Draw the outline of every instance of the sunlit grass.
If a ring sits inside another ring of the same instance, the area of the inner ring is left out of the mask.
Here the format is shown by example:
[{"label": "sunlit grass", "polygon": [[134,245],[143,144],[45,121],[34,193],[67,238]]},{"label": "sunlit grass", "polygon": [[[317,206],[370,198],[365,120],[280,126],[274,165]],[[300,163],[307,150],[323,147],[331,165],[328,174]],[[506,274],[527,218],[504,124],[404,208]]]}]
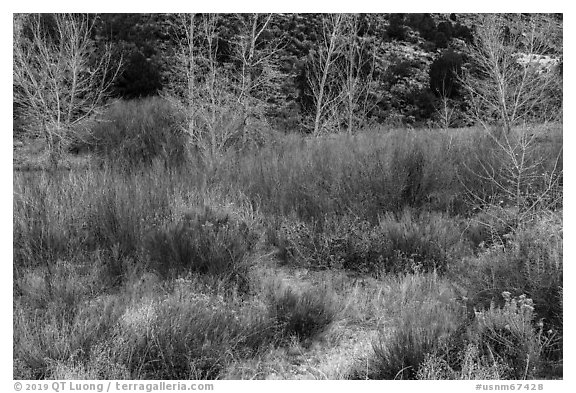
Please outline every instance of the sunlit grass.
[{"label": "sunlit grass", "polygon": [[[323,379],[348,378],[510,378],[562,376],[562,212],[540,211],[536,220],[521,227],[491,225],[487,231],[477,223],[490,224],[488,210],[472,211],[463,185],[468,181],[484,191],[483,186],[461,163],[472,164],[473,154],[482,154],[480,130],[384,130],[325,138],[279,138],[259,150],[227,153],[208,171],[192,159],[184,165],[166,166],[158,158],[130,171],[98,161],[56,172],[15,170],[13,184],[14,268],[14,377],[20,379],[51,378],[107,379],[290,378]],[[518,321],[517,314],[501,297],[504,290],[533,300],[534,313],[517,329],[534,363],[524,363],[505,352],[497,362],[487,363],[484,344],[501,336],[504,321]],[[482,328],[473,323],[480,312],[489,323]],[[541,151],[557,151],[557,144],[545,142]]]}]

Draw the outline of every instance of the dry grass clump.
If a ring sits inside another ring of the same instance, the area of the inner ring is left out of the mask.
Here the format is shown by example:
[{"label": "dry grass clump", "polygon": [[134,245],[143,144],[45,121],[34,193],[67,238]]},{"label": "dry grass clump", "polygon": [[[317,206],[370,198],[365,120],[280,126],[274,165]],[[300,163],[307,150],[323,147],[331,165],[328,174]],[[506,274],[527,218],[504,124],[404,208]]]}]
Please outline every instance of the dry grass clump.
[{"label": "dry grass clump", "polygon": [[274,323],[267,318],[265,310],[248,305],[235,305],[216,297],[190,293],[184,298],[172,296],[136,306],[125,313],[118,326],[114,344],[118,349],[117,355],[130,371],[133,378],[154,379],[215,379],[226,368],[227,364],[240,357],[253,356],[274,342]]},{"label": "dry grass clump", "polygon": [[284,220],[277,229],[272,226],[268,227],[268,241],[278,248],[278,254],[286,262],[291,262],[301,266],[317,268],[340,268],[375,275],[390,273],[402,273],[420,271],[445,271],[451,262],[469,252],[469,247],[462,235],[461,224],[438,213],[418,213],[406,208],[401,214],[386,213],[380,217],[377,226],[350,215],[326,218],[322,225],[307,223],[295,220]]},{"label": "dry grass clump", "polygon": [[416,376],[420,379],[511,379],[520,380],[540,378],[547,366],[543,355],[549,345],[549,337],[542,331],[542,326],[536,323],[533,304],[532,300],[523,295],[512,297],[509,292],[504,292],[502,296],[504,300],[502,307],[496,307],[493,302],[489,309],[476,312],[475,319],[468,326],[465,334],[460,335],[459,348],[455,347],[451,348],[455,355],[441,349],[427,355]]},{"label": "dry grass clump", "polygon": [[277,322],[282,336],[286,339],[295,338],[301,342],[308,342],[320,333],[327,329],[335,319],[337,314],[337,307],[333,294],[324,288],[308,289],[301,293],[296,292],[289,287],[282,289],[279,293],[274,293],[271,298],[270,311]]},{"label": "dry grass clump", "polygon": [[350,376],[354,378],[385,379],[531,379],[540,377],[550,370],[551,365],[545,356],[554,339],[553,332],[545,332],[535,313],[532,300],[523,295],[512,297],[509,292],[503,292],[501,306],[492,303],[489,308],[480,310],[469,309],[465,298],[460,297],[456,288],[447,281],[434,276],[409,276],[391,283],[389,302],[385,312],[389,315],[389,322],[383,325],[373,345],[373,356],[356,364]]},{"label": "dry grass clump", "polygon": [[[384,316],[389,320],[379,328],[379,333],[373,344],[374,353],[370,359],[364,360],[353,370],[351,376],[355,378],[386,379],[414,379],[427,355],[449,345],[451,338],[466,320],[466,309],[456,302],[457,293],[446,281],[433,274],[422,275],[418,274],[401,277],[389,281]],[[368,363],[368,368],[361,363]]]},{"label": "dry grass clump", "polygon": [[225,280],[238,284],[248,290],[247,272],[249,267],[247,257],[255,246],[258,236],[245,222],[236,220],[226,213],[217,211],[205,206],[187,214],[178,223],[156,229],[148,235],[145,241],[145,247],[150,255],[151,267],[164,276],[186,272],[194,272],[220,277]]},{"label": "dry grass clump", "polygon": [[[62,364],[80,363],[85,364],[95,361],[99,354],[95,352],[96,346],[111,337],[112,329],[125,308],[120,297],[103,297],[101,301],[95,302],[80,303],[67,315],[58,314],[49,309],[36,312],[20,305],[15,308],[14,319],[14,358],[19,360],[20,367],[14,370],[14,378],[19,379],[26,375],[35,379],[53,378],[54,368]],[[108,376],[103,374],[100,378]]]},{"label": "dry grass clump", "polygon": [[158,97],[152,97],[139,100],[132,100],[128,101],[120,100],[113,103],[99,120],[94,123],[88,132],[78,134],[70,149],[75,152],[93,152],[105,165],[112,165],[121,169],[131,171],[142,166],[149,166],[156,160],[162,160],[169,167],[176,167],[184,164],[188,161],[187,138],[183,130],[184,118],[169,102]]},{"label": "dry grass clump", "polygon": [[562,222],[561,214],[541,212],[535,221],[527,223],[505,237],[506,243],[497,243],[481,248],[478,256],[464,258],[462,263],[454,264],[454,279],[460,282],[468,288],[470,301],[487,308],[491,301],[499,301],[500,293],[508,291],[515,295],[525,294],[534,301],[535,310],[538,318],[542,318],[548,327],[561,330],[562,322],[563,255]]}]

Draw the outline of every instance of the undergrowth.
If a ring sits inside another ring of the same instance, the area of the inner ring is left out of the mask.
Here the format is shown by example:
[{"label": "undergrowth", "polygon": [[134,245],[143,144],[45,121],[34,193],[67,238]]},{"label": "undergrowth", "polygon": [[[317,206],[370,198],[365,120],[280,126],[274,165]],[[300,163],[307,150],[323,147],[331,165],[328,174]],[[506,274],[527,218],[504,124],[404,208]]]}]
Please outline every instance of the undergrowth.
[{"label": "undergrowth", "polygon": [[[295,343],[307,351],[327,335],[337,342],[355,329],[371,329],[377,335],[360,365],[338,373],[355,378],[416,379],[520,379],[562,376],[563,299],[563,239],[561,205],[535,209],[529,219],[519,220],[517,213],[489,182],[478,179],[477,156],[492,159],[495,172],[503,168],[489,151],[491,142],[474,130],[456,133],[419,130],[399,130],[326,138],[286,137],[264,143],[260,148],[225,152],[208,170],[185,147],[177,113],[159,98],[137,102],[115,104],[75,148],[92,153],[88,166],[67,171],[14,172],[13,214],[14,377],[18,379],[52,378],[63,379],[213,379],[222,377],[230,366],[259,361]],[[320,274],[322,278],[339,271],[344,283],[336,289],[306,281],[298,282],[261,274],[265,268],[280,272]],[[540,145],[538,154],[556,158],[558,143]],[[470,193],[493,202],[487,205],[470,204]]]}]

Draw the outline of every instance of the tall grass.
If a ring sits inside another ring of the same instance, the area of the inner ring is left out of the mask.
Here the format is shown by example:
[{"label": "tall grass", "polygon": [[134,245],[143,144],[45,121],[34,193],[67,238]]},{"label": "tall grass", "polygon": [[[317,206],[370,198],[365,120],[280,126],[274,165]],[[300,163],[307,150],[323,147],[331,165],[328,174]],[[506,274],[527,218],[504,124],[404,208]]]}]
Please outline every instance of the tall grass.
[{"label": "tall grass", "polygon": [[407,207],[405,210],[396,214],[386,213],[380,216],[376,225],[349,214],[340,216],[326,217],[322,225],[287,219],[279,223],[273,223],[268,229],[268,240],[279,249],[279,254],[287,261],[303,266],[318,268],[342,268],[359,272],[376,274],[417,272],[422,271],[445,271],[451,262],[469,253],[470,244],[462,235],[464,224],[439,213],[419,213]]},{"label": "tall grass", "polygon": [[[122,256],[131,256],[138,248],[138,243],[147,225],[153,225],[154,221],[168,214],[169,202],[167,195],[172,187],[161,189],[164,177],[157,177],[151,173],[133,177],[126,177],[119,174],[89,170],[79,172],[71,172],[52,177],[43,174],[38,176],[23,174],[14,176],[14,191],[17,196],[14,200],[14,237],[15,265],[35,265],[53,262],[59,258],[70,258],[79,253],[101,250],[111,250],[115,247]],[[151,191],[157,185],[161,191]],[[164,181],[164,185],[168,186],[170,182]]]},{"label": "tall grass", "polygon": [[271,344],[274,339],[273,321],[266,318],[266,314],[257,308],[226,303],[215,298],[189,297],[182,299],[172,296],[157,302],[145,304],[144,309],[134,308],[124,315],[118,327],[117,338],[113,344],[118,348],[117,355],[122,363],[137,377],[147,379],[216,379],[219,374],[231,360],[243,356],[249,356]]},{"label": "tall grass", "polygon": [[[296,342],[307,348],[333,327],[365,323],[378,330],[368,370],[352,372],[353,377],[392,378],[456,378],[489,377],[524,378],[543,375],[550,362],[562,362],[562,217],[557,212],[538,210],[534,222],[515,223],[497,215],[508,206],[471,206],[470,194],[497,197],[494,185],[478,177],[477,156],[489,157],[490,142],[473,129],[462,133],[406,130],[311,139],[293,136],[272,140],[259,149],[226,152],[207,170],[201,162],[191,159],[178,128],[179,120],[165,101],[155,100],[115,104],[78,148],[93,152],[88,165],[67,171],[13,173],[14,316],[15,378],[220,378],[228,366],[247,358],[257,362],[264,352]],[[276,279],[258,277],[263,268],[277,269],[276,261],[304,271],[337,270],[345,282],[338,291],[311,284],[273,286]],[[350,275],[374,282],[371,290],[351,282]],[[361,299],[361,310],[353,311],[353,299],[343,299],[349,292]],[[541,154],[559,150],[556,144],[542,146]],[[502,299],[502,291],[510,291],[512,298]],[[528,315],[521,303],[535,308]]]},{"label": "tall grass", "polygon": [[153,268],[165,276],[184,270],[222,277],[241,286],[247,291],[249,288],[247,274],[249,266],[246,259],[249,252],[253,250],[259,235],[244,222],[237,222],[227,214],[213,210],[207,206],[201,209],[188,213],[178,223],[167,228],[160,228],[152,231],[145,240],[145,247],[149,253]]},{"label": "tall grass", "polygon": [[[424,146],[428,140],[414,134],[405,135],[398,132],[385,135],[370,134],[351,137],[341,136],[331,139],[307,139],[289,140],[278,145],[269,146],[249,155],[236,156],[225,169],[222,176],[226,176],[245,191],[247,195],[257,200],[266,211],[274,214],[289,215],[293,213],[305,221],[319,221],[324,216],[351,211],[362,218],[375,221],[378,215],[389,210],[401,210],[406,206],[418,207],[426,203],[433,203],[432,197],[436,189],[446,189],[440,184],[433,184],[435,178],[448,182],[454,180],[449,168],[438,174],[431,164],[436,159]],[[441,141],[435,141],[434,145],[440,145]]]},{"label": "tall grass", "polygon": [[360,364],[350,375],[355,378],[388,379],[532,379],[544,376],[550,364],[550,358],[546,353],[550,348],[550,333],[545,333],[534,310],[533,301],[524,295],[514,297],[508,292],[502,292],[500,306],[493,301],[488,308],[471,313],[465,300],[459,294],[458,287],[447,280],[434,275],[411,275],[389,281],[391,295],[385,308],[391,321],[383,326],[373,344],[374,354],[366,361],[368,368]]},{"label": "tall grass", "polygon": [[498,243],[481,248],[477,256],[468,256],[452,266],[451,279],[467,288],[469,296],[468,303],[478,310],[491,308],[492,303],[504,306],[504,302],[500,294],[507,291],[516,296],[525,295],[533,302],[534,317],[549,334],[543,357],[548,361],[556,361],[562,356],[563,318],[563,284],[562,219],[560,213],[540,212],[536,221],[525,225],[506,236],[506,244]]},{"label": "tall grass", "polygon": [[60,279],[58,272],[63,261],[83,266],[88,259],[101,269],[100,282],[107,286],[120,284],[134,266],[145,266],[166,275],[173,270],[180,275],[190,271],[234,277],[242,282],[246,268],[244,255],[251,251],[259,236],[253,229],[256,214],[250,206],[230,208],[229,198],[238,196],[226,196],[217,191],[204,188],[200,179],[167,170],[161,166],[133,174],[107,170],[103,171],[88,169],[68,172],[55,176],[44,174],[14,174],[14,268],[16,281],[30,269],[36,269],[48,286]]},{"label": "tall grass", "polygon": [[95,120],[89,130],[78,134],[70,149],[76,152],[92,152],[103,162],[128,170],[151,165],[154,160],[162,160],[168,167],[176,167],[185,163],[189,158],[187,146],[187,137],[183,130],[184,118],[168,101],[157,97],[138,100],[124,101],[117,101],[112,104],[100,119]]},{"label": "tall grass", "polygon": [[[196,287],[196,291],[176,289],[165,295],[160,284],[147,291],[135,287],[140,281],[128,282],[117,295],[98,296],[95,300],[80,299],[76,307],[76,316],[69,318],[63,318],[50,312],[35,312],[24,307],[17,307],[15,315],[15,357],[21,364],[15,371],[15,378],[57,378],[72,372],[79,373],[81,378],[92,376],[97,378],[190,379],[216,378],[227,363],[240,357],[251,356],[275,342],[275,321],[269,317],[266,309],[253,302],[236,303],[230,300],[224,301],[218,291],[201,292],[197,288],[202,286],[202,279],[189,281]],[[116,365],[116,371],[110,369],[109,365]],[[154,285],[149,282],[143,285]]]},{"label": "tall grass", "polygon": [[[492,181],[485,179],[484,167],[492,168],[497,178],[505,168],[505,152],[500,152],[493,140],[480,129],[438,131],[434,130],[374,130],[351,136],[342,135],[313,138],[294,136],[271,138],[260,148],[239,151],[231,149],[212,165],[209,175],[212,181],[240,190],[267,213],[277,215],[295,215],[303,221],[322,221],[325,216],[351,213],[373,223],[386,211],[401,211],[408,207],[437,211],[452,214],[468,214],[470,200],[500,201],[502,192]],[[163,162],[169,167],[185,165],[187,171],[207,173],[197,154],[184,148],[188,141],[182,131],[182,120],[168,102],[156,98],[137,101],[120,101],[115,103],[84,139],[86,148],[95,152],[107,163],[130,169],[154,162]],[[530,154],[537,159],[543,158],[542,173],[549,173],[561,148],[561,140],[556,129],[545,130],[553,137],[535,145]]]},{"label": "tall grass", "polygon": [[417,374],[426,355],[449,345],[451,338],[465,321],[465,310],[453,299],[457,296],[446,282],[438,279],[437,275],[418,275],[401,280],[397,280],[394,284],[398,291],[398,297],[390,299],[389,313],[394,313],[397,322],[392,328],[390,334],[388,329],[381,329],[377,340],[373,343],[374,355],[367,377],[379,379],[414,379]]}]

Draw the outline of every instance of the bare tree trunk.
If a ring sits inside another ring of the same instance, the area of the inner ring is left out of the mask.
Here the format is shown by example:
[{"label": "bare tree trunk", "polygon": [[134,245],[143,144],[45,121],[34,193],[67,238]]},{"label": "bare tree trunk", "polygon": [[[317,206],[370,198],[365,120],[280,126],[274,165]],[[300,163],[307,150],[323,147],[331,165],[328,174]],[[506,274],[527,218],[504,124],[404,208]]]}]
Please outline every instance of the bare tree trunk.
[{"label": "bare tree trunk", "polygon": [[329,75],[332,69],[336,52],[338,47],[338,41],[340,34],[342,19],[342,14],[329,15],[330,21],[324,20],[323,32],[324,36],[324,40],[323,44],[326,48],[320,48],[318,52],[318,57],[316,66],[319,71],[320,79],[317,85],[312,86],[315,93],[316,100],[315,105],[314,127],[313,131],[314,135],[318,135],[321,129],[322,118],[326,111],[327,103],[328,100],[325,97]]},{"label": "bare tree trunk", "polygon": [[[272,16],[252,15],[239,15],[239,29],[234,40],[228,41],[232,49],[231,53],[237,62],[234,70],[219,64],[218,53],[219,16],[215,14],[203,14],[195,17],[187,15],[181,18],[173,33],[177,33],[179,45],[175,59],[176,69],[170,82],[170,99],[175,95],[179,105],[184,109],[189,117],[188,130],[191,135],[191,143],[197,148],[206,164],[212,167],[219,154],[229,147],[236,146],[246,138],[245,126],[249,117],[264,112],[259,106],[263,103],[256,95],[263,94],[262,89],[272,83],[274,77],[272,61],[272,56],[278,51],[274,39],[261,48],[262,34],[267,29]],[[186,80],[181,78],[185,74]]]},{"label": "bare tree trunk", "polygon": [[251,23],[248,27],[249,32],[244,32],[243,36],[237,44],[239,54],[242,64],[241,87],[240,85],[239,100],[242,108],[242,112],[239,132],[243,135],[245,126],[250,113],[250,98],[252,97],[255,83],[253,76],[254,69],[259,62],[262,66],[266,66],[270,56],[274,54],[274,47],[269,53],[261,54],[257,59],[256,46],[261,35],[267,28],[273,14],[267,15],[261,26],[258,26],[259,14],[251,14]]},{"label": "bare tree trunk", "polygon": [[[367,117],[369,111],[375,106],[377,101],[375,101],[369,97],[374,92],[372,87],[376,62],[376,46],[365,37],[360,37],[358,33],[360,28],[359,14],[344,14],[342,21],[342,40],[343,52],[339,74],[341,88],[343,99],[342,103],[346,118],[348,134],[352,134],[359,125],[359,120],[361,121]],[[371,49],[372,53],[368,53]]]},{"label": "bare tree trunk", "polygon": [[187,90],[188,122],[188,129],[189,135],[194,136],[195,134],[195,100],[196,78],[195,57],[194,48],[195,28],[194,13],[189,16],[189,22],[187,30],[188,67],[187,68]]}]

